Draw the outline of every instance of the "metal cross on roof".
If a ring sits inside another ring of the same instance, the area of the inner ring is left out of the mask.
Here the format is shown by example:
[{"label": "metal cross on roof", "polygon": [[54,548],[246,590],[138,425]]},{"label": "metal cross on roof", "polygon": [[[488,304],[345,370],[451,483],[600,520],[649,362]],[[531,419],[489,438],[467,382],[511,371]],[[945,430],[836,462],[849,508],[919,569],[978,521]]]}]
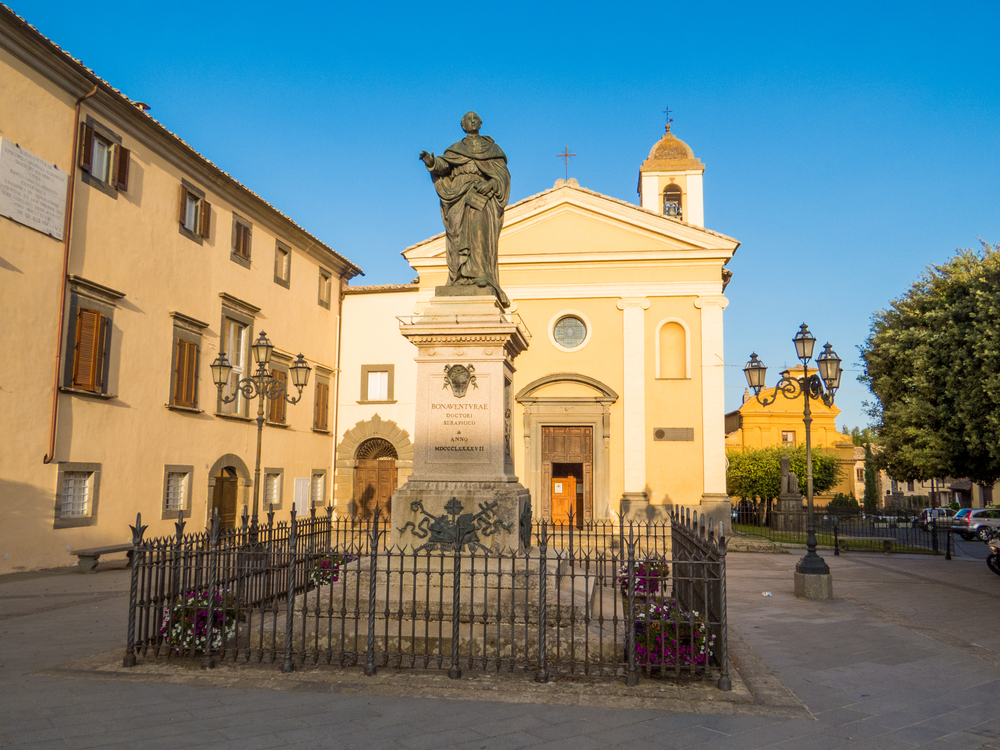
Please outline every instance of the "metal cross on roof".
[{"label": "metal cross on roof", "polygon": [[663,112],[666,117],[665,129],[668,133],[670,130],[670,123],[674,120],[670,116],[669,105]]},{"label": "metal cross on roof", "polygon": [[568,146],[566,146],[563,153],[557,154],[557,157],[564,158],[565,162],[566,172],[565,174],[568,181],[568,161],[570,157],[576,156],[576,154],[568,152]]}]

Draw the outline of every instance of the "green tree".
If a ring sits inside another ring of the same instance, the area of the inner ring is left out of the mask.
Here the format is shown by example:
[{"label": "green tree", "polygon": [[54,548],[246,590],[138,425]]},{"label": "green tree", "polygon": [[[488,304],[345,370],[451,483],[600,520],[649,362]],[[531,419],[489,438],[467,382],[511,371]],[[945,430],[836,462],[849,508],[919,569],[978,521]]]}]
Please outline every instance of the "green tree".
[{"label": "green tree", "polygon": [[1000,479],[1000,296],[1000,247],[984,243],[980,250],[963,250],[943,264],[929,267],[904,295],[873,316],[870,334],[860,351],[864,370],[862,378],[876,398],[869,406],[881,449],[876,458],[880,466],[898,480],[916,481],[945,476],[967,477],[985,485]]},{"label": "green tree", "polygon": [[859,504],[853,493],[849,494],[841,493],[837,493],[828,505],[831,507],[839,507],[855,509],[859,509]]},{"label": "green tree", "polygon": [[874,457],[869,443],[865,443],[864,470],[865,487],[863,501],[866,512],[873,512],[877,509],[879,500],[878,471]]},{"label": "green tree", "polygon": [[[727,473],[727,491],[731,496],[767,500],[777,497],[780,492],[780,462],[782,455],[788,454],[791,462],[791,470],[797,474],[799,482],[799,492],[806,494],[806,452],[804,446],[789,448],[775,446],[756,450],[727,450],[729,465]],[[835,486],[840,476],[840,464],[836,453],[813,449],[813,493],[825,492]]]}]

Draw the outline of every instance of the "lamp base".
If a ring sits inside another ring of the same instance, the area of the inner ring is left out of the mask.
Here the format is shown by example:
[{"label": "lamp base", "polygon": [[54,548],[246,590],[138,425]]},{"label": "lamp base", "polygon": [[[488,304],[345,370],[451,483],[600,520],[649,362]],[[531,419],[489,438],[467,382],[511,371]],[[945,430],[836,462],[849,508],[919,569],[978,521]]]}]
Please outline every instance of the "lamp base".
[{"label": "lamp base", "polygon": [[832,574],[804,574],[797,571],[794,574],[794,593],[797,598],[816,600],[828,600],[833,599],[833,593]]}]

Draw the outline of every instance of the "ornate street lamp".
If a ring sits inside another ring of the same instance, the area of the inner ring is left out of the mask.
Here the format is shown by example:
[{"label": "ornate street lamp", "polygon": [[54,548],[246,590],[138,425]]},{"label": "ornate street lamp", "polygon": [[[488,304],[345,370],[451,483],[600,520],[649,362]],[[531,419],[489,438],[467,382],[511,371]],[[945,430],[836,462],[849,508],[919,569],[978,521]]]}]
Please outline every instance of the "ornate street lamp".
[{"label": "ornate street lamp", "polygon": [[808,374],[808,363],[812,357],[816,340],[804,323],[793,339],[797,356],[803,366],[801,378],[785,374],[774,387],[774,396],[761,398],[766,370],[756,353],[752,354],[744,370],[748,385],[761,405],[766,407],[775,402],[779,394],[789,399],[796,399],[801,393],[804,402],[803,417],[805,428],[807,475],[807,553],[796,566],[796,572],[803,574],[829,574],[829,568],[823,559],[817,554],[813,502],[813,470],[811,440],[811,415],[810,400],[821,400],[826,406],[833,406],[834,396],[840,385],[841,373],[841,361],[828,342],[815,361],[820,375]]},{"label": "ornate street lamp", "polygon": [[[265,401],[283,400],[293,405],[301,400],[311,369],[300,352],[290,369],[293,383],[298,391],[298,397],[289,397],[284,381],[270,375],[268,367],[274,347],[263,331],[251,347],[257,370],[251,376],[238,381],[233,388],[249,400],[258,399],[257,421],[257,447],[253,498],[252,533],[255,540],[258,526],[262,433],[265,420]],[[224,351],[220,353],[211,365],[213,380],[218,390],[219,400],[223,403],[231,403],[237,399],[239,394],[234,392],[230,397],[223,397],[223,389],[227,385],[233,368]]]}]

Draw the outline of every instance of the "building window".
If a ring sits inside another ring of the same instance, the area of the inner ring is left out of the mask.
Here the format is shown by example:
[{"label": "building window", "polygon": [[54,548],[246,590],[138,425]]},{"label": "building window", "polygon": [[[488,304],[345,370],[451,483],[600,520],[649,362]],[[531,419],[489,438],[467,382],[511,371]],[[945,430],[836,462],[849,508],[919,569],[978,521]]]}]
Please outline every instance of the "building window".
[{"label": "building window", "polygon": [[378,403],[394,403],[394,365],[390,364],[380,365],[363,365],[361,369],[361,384],[360,403],[380,402]]},{"label": "building window", "polygon": [[233,218],[232,246],[231,259],[236,262],[245,267],[250,269],[251,263],[251,244],[252,234],[250,222],[234,213]]},{"label": "building window", "polygon": [[231,403],[221,403],[221,412],[231,414],[243,414],[245,405],[245,399],[238,386],[239,382],[244,376],[244,371],[248,357],[247,344],[249,333],[249,326],[243,322],[227,317],[223,319],[223,334],[221,344],[221,350],[227,357],[232,367],[228,380],[222,391],[223,399],[236,398]]},{"label": "building window", "polygon": [[551,320],[548,331],[551,343],[559,350],[566,352],[576,351],[584,347],[589,341],[591,334],[591,327],[588,319],[582,313],[571,310],[565,310],[555,315]]},{"label": "building window", "polygon": [[290,288],[290,275],[291,249],[287,246],[277,241],[275,251],[274,282],[286,288]]},{"label": "building window", "polygon": [[865,482],[865,469],[860,467],[856,469],[856,480],[859,482]]},{"label": "building window", "polygon": [[332,273],[320,267],[319,272],[319,294],[318,303],[322,306],[328,309],[331,307],[332,293]]},{"label": "building window", "polygon": [[124,294],[98,284],[71,275],[68,281],[70,288],[68,318],[66,329],[64,368],[62,378],[63,388],[70,391],[105,396],[109,395],[109,383],[112,372],[113,317],[117,302]]},{"label": "building window", "polygon": [[796,437],[794,431],[782,431],[781,435],[782,439],[782,444],[788,446],[795,445]]},{"label": "building window", "polygon": [[913,492],[915,488],[914,483],[913,481],[908,481],[907,484],[907,491]]},{"label": "building window", "polygon": [[190,498],[193,470],[193,466],[187,465],[166,465],[164,469],[164,484],[161,516],[162,520],[177,519],[183,511],[190,516]]},{"label": "building window", "polygon": [[[285,392],[283,389],[276,398],[269,400],[268,411],[268,422],[275,425],[285,425],[286,417],[286,407]],[[271,377],[281,383],[283,387],[287,387],[288,379],[288,373],[279,365],[272,365]]]},{"label": "building window", "polygon": [[100,471],[101,465],[96,463],[64,463],[59,466],[55,507],[54,528],[65,528],[92,525],[96,524],[99,492]]},{"label": "building window", "polygon": [[181,409],[198,409],[198,372],[201,336],[208,324],[175,311],[170,313],[174,323],[172,345],[172,357],[169,407]]},{"label": "building window", "polygon": [[118,191],[127,191],[130,165],[130,150],[124,147],[120,136],[88,116],[80,126],[78,163],[83,175],[83,181],[115,198]]},{"label": "building window", "polygon": [[277,468],[264,468],[265,479],[264,484],[264,507],[268,509],[274,509],[276,510],[281,508],[283,492],[283,469]]},{"label": "building window", "polygon": [[206,199],[205,193],[183,180],[180,188],[179,213],[178,217],[181,233],[200,243],[203,238],[208,238],[210,234],[211,216],[211,205]]},{"label": "building window", "polygon": [[315,385],[314,406],[314,416],[313,429],[316,431],[325,432],[329,430],[328,422],[329,410],[329,382],[324,378],[317,376]]},{"label": "building window", "polygon": [[311,482],[310,499],[312,507],[320,507],[326,505],[326,470],[312,470]]}]

